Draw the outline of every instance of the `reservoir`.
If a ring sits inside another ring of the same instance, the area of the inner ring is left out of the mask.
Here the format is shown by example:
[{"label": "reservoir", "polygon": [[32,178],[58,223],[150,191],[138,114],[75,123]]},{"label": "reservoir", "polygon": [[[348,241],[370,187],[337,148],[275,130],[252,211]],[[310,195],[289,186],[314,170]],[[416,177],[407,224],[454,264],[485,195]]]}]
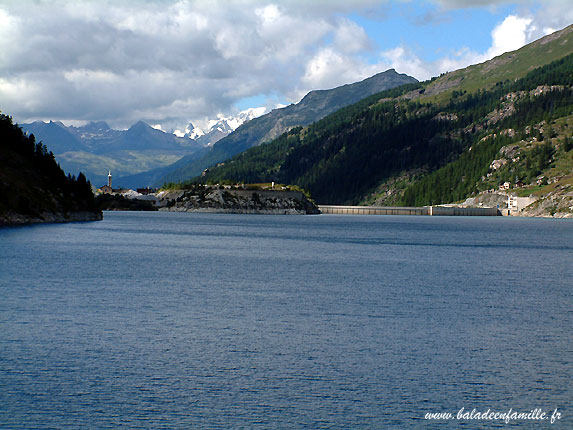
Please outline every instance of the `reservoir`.
[{"label": "reservoir", "polygon": [[[143,212],[106,212],[102,222],[40,225],[0,229],[0,428],[197,429],[255,428],[332,429],[537,428],[568,429],[572,427],[573,319],[573,222],[567,220],[485,217],[346,216],[342,215],[280,216]],[[528,412],[537,408],[551,415],[557,409],[562,417],[554,423],[535,421],[427,420],[426,413],[455,413],[463,411]]]}]

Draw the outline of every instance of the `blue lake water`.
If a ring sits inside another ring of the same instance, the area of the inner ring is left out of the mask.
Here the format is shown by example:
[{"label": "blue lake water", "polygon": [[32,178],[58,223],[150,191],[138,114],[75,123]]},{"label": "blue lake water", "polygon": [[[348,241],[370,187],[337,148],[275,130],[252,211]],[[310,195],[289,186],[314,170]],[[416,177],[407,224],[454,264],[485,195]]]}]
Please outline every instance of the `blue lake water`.
[{"label": "blue lake water", "polygon": [[[0,229],[0,428],[168,428],[307,428],[439,429],[444,428],[572,428],[573,318],[573,221],[498,217],[275,216],[108,212],[102,222],[43,225]],[[455,415],[463,407],[465,411],[530,412],[537,407],[550,415],[557,409],[562,418],[554,423],[531,420],[425,420],[425,413],[450,412]]]}]

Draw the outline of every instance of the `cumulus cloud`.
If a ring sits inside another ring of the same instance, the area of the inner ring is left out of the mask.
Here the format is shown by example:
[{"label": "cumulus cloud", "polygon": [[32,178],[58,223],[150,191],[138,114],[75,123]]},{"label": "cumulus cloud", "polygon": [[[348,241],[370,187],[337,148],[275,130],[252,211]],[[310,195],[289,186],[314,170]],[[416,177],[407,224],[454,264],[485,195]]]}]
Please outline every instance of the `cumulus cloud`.
[{"label": "cumulus cloud", "polygon": [[343,53],[350,54],[354,54],[366,51],[367,50],[372,49],[372,44],[364,29],[355,23],[347,19],[340,19],[340,20],[334,32],[334,46]]},{"label": "cumulus cloud", "polygon": [[[183,1],[137,2],[122,1],[38,2],[24,0],[0,3],[0,108],[22,121],[39,119],[80,120],[106,120],[117,126],[126,126],[139,119],[160,123],[183,124],[190,119],[215,116],[219,113],[227,114],[239,99],[260,94],[295,94],[301,89],[300,80],[307,72],[307,66],[325,46],[332,44],[351,56],[369,43],[365,30],[338,15],[349,8],[348,2],[328,1],[328,13],[320,12],[320,1],[305,8],[303,2],[290,1],[267,4],[255,0],[194,2]],[[308,79],[308,85],[327,85],[332,79],[328,77]],[[359,7],[371,7],[376,1],[361,1]],[[338,79],[335,84],[346,83]]]},{"label": "cumulus cloud", "polygon": [[528,33],[531,33],[530,26],[533,20],[530,18],[523,18],[518,16],[510,15],[492,31],[492,45],[488,52],[488,56],[496,56],[506,52],[518,49],[526,44],[528,40]]},{"label": "cumulus cloud", "polygon": [[[144,2],[125,0],[100,0],[39,2],[34,0],[4,0],[0,5],[0,108],[22,122],[38,119],[50,119],[68,121],[106,120],[113,126],[126,127],[140,119],[163,127],[184,129],[186,123],[230,114],[241,99],[266,96],[272,109],[277,102],[296,102],[310,90],[329,88],[362,79],[391,67],[421,80],[490,57],[504,50],[517,48],[551,29],[564,27],[563,20],[573,21],[573,16],[562,3],[558,19],[547,7],[537,11],[534,18],[527,10],[508,17],[493,30],[491,48],[485,52],[474,52],[467,47],[430,63],[422,61],[408,46],[384,47],[376,54],[374,44],[364,29],[348,17],[351,12],[383,19],[387,2],[379,0],[283,0],[274,2],[257,0],[149,0]],[[440,8],[456,8],[495,2],[479,1],[435,0]],[[550,0],[552,5],[560,5],[560,0]]]},{"label": "cumulus cloud", "polygon": [[514,5],[516,10],[514,14],[525,19],[532,19],[533,21],[527,41],[533,40],[563,28],[569,25],[573,22],[573,9],[571,6],[571,0],[545,0],[541,2],[538,0],[523,0],[519,1],[511,0],[430,0],[442,10],[462,9],[480,7],[488,7],[493,10],[497,10],[501,6]]}]

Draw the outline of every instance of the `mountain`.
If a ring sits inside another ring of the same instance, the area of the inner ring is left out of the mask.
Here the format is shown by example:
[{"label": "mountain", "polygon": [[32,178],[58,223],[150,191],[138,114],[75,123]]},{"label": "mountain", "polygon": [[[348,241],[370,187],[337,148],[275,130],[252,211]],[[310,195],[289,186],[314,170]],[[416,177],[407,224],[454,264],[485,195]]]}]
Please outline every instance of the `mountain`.
[{"label": "mountain", "polygon": [[78,136],[60,122],[55,122],[51,121],[48,123],[37,121],[32,123],[21,125],[28,134],[34,134],[38,140],[42,140],[46,144],[50,146],[50,150],[55,153],[61,153],[70,151],[87,150],[87,148]]},{"label": "mountain", "polygon": [[202,158],[209,150],[208,146],[189,155],[185,156],[171,164],[161,167],[156,168],[131,175],[114,178],[114,184],[126,188],[134,189],[144,187],[156,187],[157,185],[162,183],[163,178],[173,170],[184,167],[191,161]]},{"label": "mountain", "polygon": [[108,171],[113,170],[115,185],[134,188],[152,185],[170,170],[163,167],[171,165],[184,157],[211,145],[227,136],[244,123],[264,113],[265,107],[248,109],[233,116],[217,118],[208,122],[208,127],[205,131],[189,123],[184,132],[176,130],[173,134],[156,129],[141,121],[134,124],[127,130],[114,130],[104,121],[92,122],[80,127],[66,126],[62,123],[51,121],[47,123],[39,121],[28,124],[22,124],[22,128],[29,134],[34,134],[37,139],[42,141],[57,156],[61,165],[66,171],[76,174],[81,171],[95,184],[105,184]]},{"label": "mountain", "polygon": [[118,136],[121,132],[113,129],[104,121],[100,121],[98,122],[91,122],[81,127],[65,127],[61,122],[59,124],[73,134],[90,148],[97,146],[99,142],[111,140]]},{"label": "mountain", "polygon": [[375,75],[360,82],[349,84],[329,90],[319,90],[308,93],[299,103],[275,110],[244,123],[233,132],[213,145],[212,149],[199,159],[189,157],[186,164],[178,163],[169,173],[162,177],[159,183],[185,180],[201,173],[201,171],[249,148],[271,140],[293,127],[301,125],[307,125],[343,107],[354,103],[366,97],[384,90],[409,83],[417,83],[416,79],[403,74],[399,74],[392,69]]},{"label": "mountain", "polygon": [[178,152],[190,148],[198,149],[202,146],[191,140],[177,137],[172,134],[156,129],[141,121],[133,125],[127,130],[118,134],[116,138],[101,146],[96,150],[100,153],[125,150],[161,150]]},{"label": "mountain", "polygon": [[196,141],[205,146],[210,146],[227,136],[234,131],[240,126],[245,123],[266,113],[266,107],[259,107],[257,108],[250,108],[240,112],[236,115],[228,117],[219,116],[216,120],[212,120],[208,121],[208,128],[204,130],[189,123],[184,133],[178,130],[173,133],[180,137],[185,137]]},{"label": "mountain", "polygon": [[141,121],[133,125],[127,130],[114,130],[105,121],[90,123],[80,127],[67,127],[60,122],[37,122],[21,125],[26,134],[34,134],[35,138],[47,146],[57,157],[60,164],[64,170],[75,175],[82,171],[91,182],[98,186],[105,183],[109,169],[117,177],[152,170],[172,164],[183,157],[201,149],[205,146],[192,139],[180,137],[156,129]]},{"label": "mountain", "polygon": [[82,173],[77,178],[65,175],[56,162],[52,153],[48,151],[44,145],[36,142],[34,137],[26,136],[20,127],[13,124],[11,118],[2,114],[0,118],[0,225],[36,222],[55,222],[97,220],[102,218],[102,214],[96,207],[91,187]]},{"label": "mountain", "polygon": [[[573,165],[571,161],[571,132],[573,120],[573,25],[515,51],[417,85],[407,85],[377,94],[329,115],[307,127],[294,128],[269,143],[252,148],[210,169],[204,180],[212,182],[271,182],[292,184],[308,189],[317,201],[324,204],[386,203],[413,205],[451,203],[497,187],[502,181],[524,183],[521,193],[549,192],[547,187],[567,200],[573,181]],[[557,207],[569,212],[567,203]]]}]

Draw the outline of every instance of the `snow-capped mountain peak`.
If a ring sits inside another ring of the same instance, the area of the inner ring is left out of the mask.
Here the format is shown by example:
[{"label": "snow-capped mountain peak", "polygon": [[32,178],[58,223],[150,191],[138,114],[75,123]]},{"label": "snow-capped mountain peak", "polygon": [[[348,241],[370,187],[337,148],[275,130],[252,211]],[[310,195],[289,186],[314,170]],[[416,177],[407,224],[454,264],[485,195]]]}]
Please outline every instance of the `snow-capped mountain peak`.
[{"label": "snow-capped mountain peak", "polygon": [[203,130],[200,128],[195,126],[190,122],[189,122],[186,127],[184,131],[179,130],[179,129],[174,130],[173,133],[174,134],[178,137],[185,137],[193,140],[197,140],[197,139],[205,134]]},{"label": "snow-capped mountain peak", "polygon": [[257,108],[250,108],[246,110],[242,111],[236,116],[232,117],[224,118],[223,119],[227,124],[233,131],[237,129],[240,125],[250,120],[260,116],[266,113],[267,111],[266,107],[259,107]]},{"label": "snow-capped mountain peak", "polygon": [[196,127],[191,123],[189,123],[189,124],[185,131],[187,136],[188,137],[194,140],[195,140],[204,135],[206,134],[200,128]]},{"label": "snow-capped mountain peak", "polygon": [[251,108],[240,112],[236,115],[227,117],[219,114],[216,119],[206,121],[204,128],[194,126],[191,122],[186,126],[185,131],[177,130],[173,132],[176,136],[188,138],[209,146],[231,133],[244,123],[266,113],[267,109],[265,107]]}]

